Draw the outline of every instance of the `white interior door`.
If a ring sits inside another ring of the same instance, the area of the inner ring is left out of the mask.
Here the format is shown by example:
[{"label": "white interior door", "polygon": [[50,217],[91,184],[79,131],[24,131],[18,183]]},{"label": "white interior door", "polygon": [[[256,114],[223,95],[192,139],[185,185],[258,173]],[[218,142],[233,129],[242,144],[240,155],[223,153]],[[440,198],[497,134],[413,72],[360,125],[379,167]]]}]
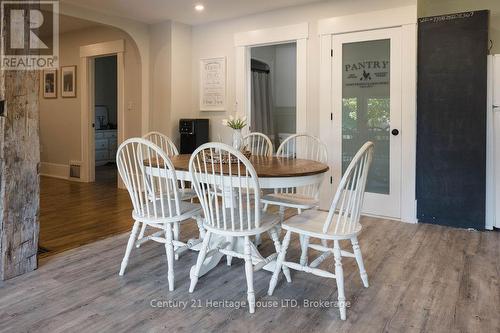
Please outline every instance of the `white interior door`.
[{"label": "white interior door", "polygon": [[[335,175],[342,175],[357,150],[367,141],[371,141],[375,144],[374,157],[368,179],[363,212],[367,214],[399,219],[401,215],[401,133],[401,43],[401,28],[390,28],[377,30],[333,35],[332,46],[333,50],[332,67],[332,110],[335,132],[330,146],[337,155],[333,166]],[[335,180],[338,184],[340,178]]]}]

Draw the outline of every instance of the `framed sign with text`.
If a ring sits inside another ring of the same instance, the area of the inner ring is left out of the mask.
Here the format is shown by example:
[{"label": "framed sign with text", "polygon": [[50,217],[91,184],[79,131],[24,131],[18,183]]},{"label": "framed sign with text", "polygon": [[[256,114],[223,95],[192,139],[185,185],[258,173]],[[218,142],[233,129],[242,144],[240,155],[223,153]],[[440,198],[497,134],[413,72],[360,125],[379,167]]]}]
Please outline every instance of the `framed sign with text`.
[{"label": "framed sign with text", "polygon": [[226,57],[218,57],[220,58],[200,59],[200,111],[225,111],[226,107]]}]

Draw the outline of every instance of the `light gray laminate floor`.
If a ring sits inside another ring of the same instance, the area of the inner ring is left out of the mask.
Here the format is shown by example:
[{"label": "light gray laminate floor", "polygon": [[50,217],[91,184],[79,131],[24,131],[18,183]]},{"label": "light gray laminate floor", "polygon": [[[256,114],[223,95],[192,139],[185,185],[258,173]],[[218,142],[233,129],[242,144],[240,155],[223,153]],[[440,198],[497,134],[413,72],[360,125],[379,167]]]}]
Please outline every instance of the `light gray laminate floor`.
[{"label": "light gray laminate floor", "polygon": [[[36,271],[0,284],[0,332],[92,332],[149,331],[276,332],[280,331],[299,332],[500,332],[500,232],[473,232],[429,225],[413,225],[365,217],[360,241],[371,286],[366,290],[362,285],[353,259],[344,259],[347,300],[351,302],[346,321],[340,321],[337,308],[304,308],[304,301],[335,300],[337,296],[335,281],[317,277],[304,273],[292,272],[293,284],[288,284],[281,279],[273,296],[266,296],[270,273],[263,271],[254,274],[256,297],[259,302],[287,299],[295,300],[300,307],[257,308],[254,315],[249,314],[247,309],[209,307],[211,301],[246,301],[246,286],[243,261],[234,259],[232,267],[227,267],[224,260],[215,270],[200,279],[194,294],[188,293],[190,267],[195,263],[197,253],[191,252],[181,257],[175,266],[176,290],[168,293],[166,259],[163,245],[148,243],[134,250],[125,277],[118,277],[119,265],[126,245],[127,235],[121,235],[47,258]],[[153,300],[189,301],[186,308],[155,308],[150,305]],[[294,237],[287,259],[298,258],[298,239]],[[261,252],[270,253],[274,247],[266,237]],[[194,227],[183,228],[183,236],[194,236]],[[332,262],[327,260],[326,265],[332,267]]]}]

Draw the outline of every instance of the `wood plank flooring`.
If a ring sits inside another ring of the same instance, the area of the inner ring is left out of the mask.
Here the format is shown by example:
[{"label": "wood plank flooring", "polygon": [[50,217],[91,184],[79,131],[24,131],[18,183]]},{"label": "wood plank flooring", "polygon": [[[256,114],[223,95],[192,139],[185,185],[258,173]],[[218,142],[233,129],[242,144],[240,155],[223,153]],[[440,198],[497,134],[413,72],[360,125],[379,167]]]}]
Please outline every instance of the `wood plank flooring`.
[{"label": "wood plank flooring", "polygon": [[[474,232],[424,224],[415,225],[364,217],[360,241],[370,282],[370,288],[363,288],[354,260],[349,258],[343,259],[346,285],[346,296],[350,304],[346,321],[340,321],[337,308],[315,307],[304,307],[304,300],[326,301],[335,300],[337,296],[335,281],[292,271],[293,282],[288,284],[281,279],[272,298],[266,294],[271,274],[264,271],[255,272],[254,283],[257,302],[292,300],[297,302],[298,307],[282,306],[273,308],[257,307],[255,315],[248,314],[248,308],[215,307],[211,301],[246,301],[246,287],[243,262],[234,258],[232,267],[228,267],[222,262],[211,272],[200,279],[194,293],[188,294],[189,270],[196,260],[196,252],[185,253],[175,264],[176,291],[168,292],[165,250],[161,244],[149,243],[133,251],[125,276],[118,277],[119,266],[126,245],[127,235],[119,235],[47,258],[38,270],[0,284],[0,332],[105,332],[109,331],[154,332],[164,331],[197,332],[399,332],[500,332],[500,232]],[[188,301],[186,309],[176,307],[161,308],[150,306],[153,301]],[[299,260],[299,240],[294,236],[287,258]],[[195,236],[196,230],[193,222],[182,229],[183,238]],[[272,243],[265,237],[261,250],[265,255],[273,250]],[[333,269],[330,259],[324,265]]]},{"label": "wood plank flooring", "polygon": [[131,227],[131,204],[127,191],[116,188],[116,169],[112,170],[113,166],[97,167],[96,174],[97,183],[81,183],[45,177],[41,177],[40,214],[40,236],[39,245],[48,252],[40,254],[42,258],[114,235],[129,231]]}]

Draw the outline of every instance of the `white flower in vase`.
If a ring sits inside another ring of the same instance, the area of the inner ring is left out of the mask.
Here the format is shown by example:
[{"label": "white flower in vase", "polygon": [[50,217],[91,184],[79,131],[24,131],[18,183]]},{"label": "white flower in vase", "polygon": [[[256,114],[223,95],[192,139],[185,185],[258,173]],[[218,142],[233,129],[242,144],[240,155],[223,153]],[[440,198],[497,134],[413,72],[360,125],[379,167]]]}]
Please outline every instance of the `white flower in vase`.
[{"label": "white flower in vase", "polygon": [[246,121],[247,119],[245,115],[241,117],[238,115],[235,117],[231,115],[230,114],[229,119],[223,119],[222,122],[223,125],[229,127],[233,129],[233,147],[238,150],[241,150],[243,142],[243,139],[241,131],[247,124]]}]

